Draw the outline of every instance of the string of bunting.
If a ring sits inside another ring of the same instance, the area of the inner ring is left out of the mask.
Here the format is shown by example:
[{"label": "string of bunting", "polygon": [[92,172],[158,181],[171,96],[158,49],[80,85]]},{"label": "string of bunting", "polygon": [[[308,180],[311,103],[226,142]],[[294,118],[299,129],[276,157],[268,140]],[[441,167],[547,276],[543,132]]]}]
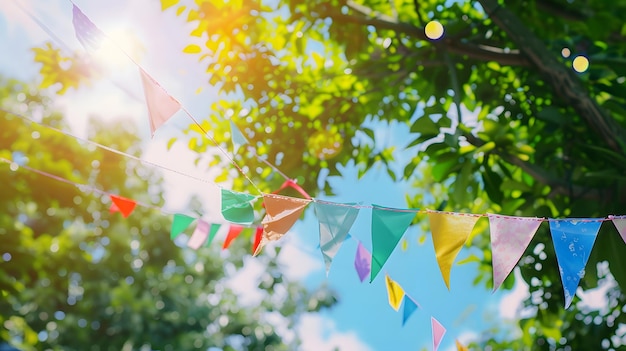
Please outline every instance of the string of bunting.
[{"label": "string of bunting", "polygon": [[[360,209],[371,209],[371,226],[372,248],[371,254],[359,241],[355,258],[355,269],[362,282],[369,276],[372,283],[419,212],[426,213],[430,224],[436,258],[446,286],[450,289],[450,274],[453,263],[479,218],[485,217],[489,219],[494,285],[495,292],[517,263],[542,223],[548,221],[563,285],[566,309],[570,306],[601,225],[604,221],[611,221],[621,236],[626,242],[626,216],[609,216],[605,218],[535,218],[486,214],[471,214],[430,210],[390,208],[372,204],[335,203],[311,198],[301,187],[270,163],[266,163],[287,180],[281,188],[292,187],[303,195],[304,199],[262,192],[230,156],[180,103],[172,97],[138,64],[124,52],[129,59],[138,66],[143,85],[152,135],[178,111],[183,110],[214,143],[225,156],[261,195],[257,196],[221,189],[221,212],[225,220],[231,223],[223,248],[227,247],[247,225],[256,227],[253,250],[256,256],[267,243],[281,239],[300,217],[307,206],[312,202],[320,227],[320,248],[328,273],[334,257],[347,237]],[[137,205],[155,207],[68,180],[21,164],[24,169],[85,189],[108,195],[111,201],[111,212],[119,212],[127,218]],[[97,41],[105,36],[73,2],[73,23],[77,38],[87,50],[98,45]],[[403,301],[403,324],[420,305],[386,274],[385,278],[390,306],[398,311]],[[187,245],[193,250],[212,242],[219,228],[199,218]],[[170,236],[174,239],[190,227],[196,218],[176,213],[173,218]],[[446,330],[435,318],[431,317],[433,349],[437,350]],[[266,213],[259,226],[255,226],[252,202],[262,197]],[[231,120],[231,133],[234,150],[249,143]],[[14,161],[0,158],[2,162],[15,165]],[[457,349],[463,346],[457,342]]]}]

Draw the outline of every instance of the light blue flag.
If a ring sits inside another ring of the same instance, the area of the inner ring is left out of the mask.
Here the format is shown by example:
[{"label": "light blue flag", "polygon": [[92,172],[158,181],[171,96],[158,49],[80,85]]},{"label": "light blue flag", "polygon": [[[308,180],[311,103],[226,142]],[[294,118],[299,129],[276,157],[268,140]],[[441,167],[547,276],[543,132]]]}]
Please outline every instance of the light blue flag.
[{"label": "light blue flag", "polygon": [[320,242],[320,248],[324,258],[326,269],[326,274],[328,274],[332,261],[342,244],[346,239],[350,230],[358,215],[359,209],[350,204],[335,204],[315,201],[314,206],[315,212],[319,222]]},{"label": "light blue flag", "polygon": [[232,120],[230,120],[231,134],[231,138],[232,140],[234,153],[238,153],[237,152],[240,146],[248,144],[248,141],[236,125]]},{"label": "light blue flag", "polygon": [[585,272],[584,270],[589,257],[602,222],[601,220],[592,218],[588,219],[549,220],[551,233],[563,286],[565,299],[565,308],[568,308],[572,301],[579,283]]},{"label": "light blue flag", "polygon": [[408,319],[418,307],[417,303],[411,298],[407,295],[405,294],[404,298],[403,317],[402,325],[404,326],[406,322]]},{"label": "light blue flag", "polygon": [[373,205],[372,214],[372,261],[370,282],[372,282],[383,266],[402,237],[404,233],[408,228],[416,214],[415,210],[404,210],[389,208]]}]

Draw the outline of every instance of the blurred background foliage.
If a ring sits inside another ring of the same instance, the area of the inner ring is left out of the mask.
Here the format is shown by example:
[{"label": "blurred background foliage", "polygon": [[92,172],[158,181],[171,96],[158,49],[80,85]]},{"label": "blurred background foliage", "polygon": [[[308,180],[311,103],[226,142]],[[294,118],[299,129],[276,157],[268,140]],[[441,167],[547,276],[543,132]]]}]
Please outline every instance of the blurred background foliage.
[{"label": "blurred background foliage", "polygon": [[[336,300],[334,294],[323,286],[314,291],[306,290],[300,283],[289,281],[280,274],[281,269],[275,258],[279,251],[270,251],[258,259],[267,268],[258,283],[265,299],[257,306],[243,306],[225,283],[243,264],[243,257],[250,254],[250,243],[245,240],[234,241],[226,257],[217,245],[193,251],[177,246],[169,238],[170,217],[155,209],[138,206],[129,219],[109,212],[110,198],[92,189],[124,196],[159,207],[163,205],[160,175],[140,163],[78,141],[7,112],[18,112],[45,125],[61,129],[68,128],[62,114],[47,107],[51,98],[24,83],[6,78],[0,78],[0,157],[14,161],[0,167],[1,198],[0,207],[0,338],[24,350],[187,350],[214,347],[224,350],[284,350],[296,347],[297,339],[290,341],[277,333],[276,318],[292,329],[300,315],[332,306]],[[136,131],[123,121],[105,124],[94,117],[90,122],[90,140],[137,156],[140,151]],[[23,169],[20,164],[89,186],[82,189]]]}]

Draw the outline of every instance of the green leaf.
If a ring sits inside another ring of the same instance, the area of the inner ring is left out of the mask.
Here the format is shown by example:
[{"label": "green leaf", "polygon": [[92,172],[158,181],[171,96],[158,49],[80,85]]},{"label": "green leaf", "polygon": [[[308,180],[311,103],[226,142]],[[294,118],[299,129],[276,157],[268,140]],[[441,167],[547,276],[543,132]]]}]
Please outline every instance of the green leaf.
[{"label": "green leaf", "polygon": [[183,50],[184,53],[194,54],[199,53],[202,51],[201,47],[195,44],[188,44]]},{"label": "green leaf", "polygon": [[457,262],[457,265],[462,265],[473,262],[481,262],[481,259],[477,256],[474,254],[470,254],[469,256]]},{"label": "green leaf", "polygon": [[430,135],[434,136],[438,135],[440,130],[438,125],[434,122],[427,116],[422,116],[415,121],[409,130],[413,133],[420,133],[423,135]]},{"label": "green leaf", "polygon": [[178,0],[161,0],[161,9],[164,10],[165,10],[175,5],[180,1]]},{"label": "green leaf", "polygon": [[458,165],[458,160],[454,159],[449,160],[444,162],[438,163],[433,167],[431,172],[434,180],[440,182],[447,178],[451,174],[451,170],[453,167]]}]

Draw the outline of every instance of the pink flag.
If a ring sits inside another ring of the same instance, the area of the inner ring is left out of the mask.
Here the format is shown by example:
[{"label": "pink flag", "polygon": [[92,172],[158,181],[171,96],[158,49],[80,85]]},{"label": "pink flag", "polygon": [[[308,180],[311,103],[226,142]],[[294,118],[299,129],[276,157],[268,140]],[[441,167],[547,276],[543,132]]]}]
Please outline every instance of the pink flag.
[{"label": "pink flag", "polygon": [[433,351],[437,351],[443,337],[446,332],[446,328],[443,327],[435,318],[431,316],[432,335],[433,345]]},{"label": "pink flag", "polygon": [[626,241],[626,216],[609,216],[609,218],[613,223],[618,231],[625,243]]},{"label": "pink flag", "polygon": [[210,225],[209,223],[201,219],[199,219],[195,229],[192,235],[187,243],[187,246],[195,250],[199,249],[203,245],[206,240],[209,233]]},{"label": "pink flag", "polygon": [[493,291],[497,290],[515,266],[528,246],[543,220],[540,218],[528,218],[507,216],[488,214],[490,224],[490,228],[492,248],[492,255],[493,277],[494,284]]},{"label": "pink flag", "polygon": [[154,136],[155,131],[175,114],[181,107],[180,103],[172,97],[151,77],[142,69],[140,67],[140,73],[143,85],[149,115],[149,119],[151,131],[151,135]]}]

